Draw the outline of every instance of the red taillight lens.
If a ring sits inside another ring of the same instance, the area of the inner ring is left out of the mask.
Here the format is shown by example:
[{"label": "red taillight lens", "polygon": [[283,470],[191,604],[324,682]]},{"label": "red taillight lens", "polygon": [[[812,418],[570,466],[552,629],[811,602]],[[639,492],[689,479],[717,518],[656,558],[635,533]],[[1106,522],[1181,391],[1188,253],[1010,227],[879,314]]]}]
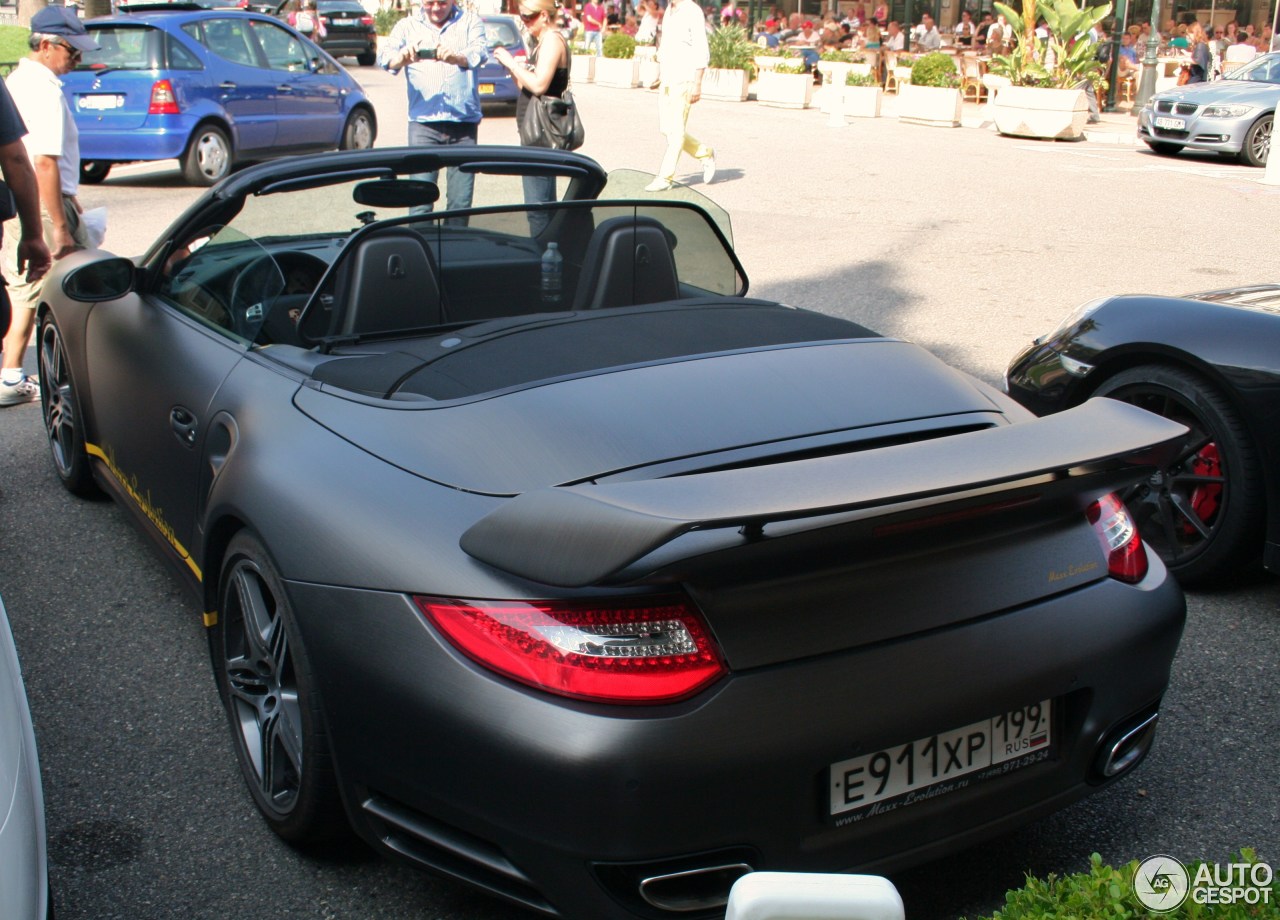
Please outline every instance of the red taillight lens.
[{"label": "red taillight lens", "polygon": [[374,26],[375,24],[373,17],[368,15],[364,15],[361,19],[362,24],[366,26]]},{"label": "red taillight lens", "polygon": [[1148,559],[1136,525],[1126,508],[1116,495],[1108,494],[1090,506],[1086,514],[1107,556],[1108,572],[1114,578],[1129,583],[1137,583],[1144,578],[1148,570]]},{"label": "red taillight lens", "polygon": [[152,85],[148,114],[156,115],[171,114],[175,115],[181,113],[170,80],[159,80]]},{"label": "red taillight lens", "polygon": [[686,600],[676,596],[630,600],[617,598],[606,602],[560,601],[484,601],[415,597],[416,603],[428,620],[468,656],[482,665],[518,681],[566,697],[612,703],[661,703],[687,698],[727,673],[703,620]]}]

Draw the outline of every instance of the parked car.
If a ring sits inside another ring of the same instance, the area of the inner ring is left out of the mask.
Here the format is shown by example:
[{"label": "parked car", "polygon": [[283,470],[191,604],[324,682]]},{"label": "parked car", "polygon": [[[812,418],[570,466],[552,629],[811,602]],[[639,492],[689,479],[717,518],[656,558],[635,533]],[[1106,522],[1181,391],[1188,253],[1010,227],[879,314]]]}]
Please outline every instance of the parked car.
[{"label": "parked car", "polygon": [[317,9],[326,32],[319,42],[324,50],[335,57],[355,57],[361,66],[374,65],[377,55],[377,35],[374,20],[358,0],[318,0]]},{"label": "parked car", "polygon": [[13,636],[4,606],[0,600],[0,801],[5,805],[0,811],[0,900],[6,920],[43,920],[53,914],[49,893],[45,817],[39,764],[32,722]]},{"label": "parked car", "polygon": [[1270,146],[1274,115],[1280,95],[1280,52],[1262,55],[1230,72],[1228,79],[1180,86],[1155,94],[1139,112],[1137,136],[1158,154],[1175,155],[1184,149],[1218,153],[1252,166],[1265,166]]},{"label": "parked car", "polygon": [[[1024,824],[1127,775],[1148,751],[1185,616],[1182,594],[1113,495],[1180,449],[1184,426],[1110,399],[1043,419],[915,346],[838,318],[751,297],[722,212],[691,189],[646,196],[647,174],[613,175],[581,155],[517,146],[439,146],[322,154],[258,165],[231,176],[194,205],[136,262],[88,250],[58,261],[47,283],[37,331],[44,419],[57,475],[72,491],[108,490],[179,569],[204,613],[214,671],[244,779],[267,824],[287,840],[315,842],[353,827],[375,847],[541,912],[573,919],[719,915],[734,879],[754,869],[816,871],[919,862]],[[425,213],[450,166],[475,178],[473,209]],[[547,179],[558,200],[525,204],[526,178]]]},{"label": "parked car", "polygon": [[89,20],[85,27],[102,48],[86,53],[76,69],[62,78],[64,88],[79,130],[83,182],[102,182],[116,162],[178,158],[187,182],[208,186],[226,176],[236,164],[303,152],[371,147],[376,139],[375,109],[360,87],[334,59],[286,25],[268,16],[243,12],[206,10],[190,3],[132,6],[127,15]]},{"label": "parked car", "polygon": [[[518,17],[504,14],[484,14],[483,19],[489,48],[505,47],[518,60],[525,60],[529,53]],[[491,58],[477,70],[477,87],[482,103],[494,102],[514,103],[519,95],[519,88],[506,68]]]},{"label": "parked car", "polygon": [[1039,338],[1013,359],[1005,375],[1009,394],[1039,415],[1067,410],[1099,395],[1126,401],[1182,423],[1194,432],[1185,449],[1147,478],[1122,493],[1144,536],[1181,580],[1188,583],[1216,580],[1262,559],[1268,569],[1280,572],[1280,434],[1274,423],[1280,397],[1280,285],[1269,284],[1173,297],[1135,295],[1096,299],[1075,311],[1053,332]]}]

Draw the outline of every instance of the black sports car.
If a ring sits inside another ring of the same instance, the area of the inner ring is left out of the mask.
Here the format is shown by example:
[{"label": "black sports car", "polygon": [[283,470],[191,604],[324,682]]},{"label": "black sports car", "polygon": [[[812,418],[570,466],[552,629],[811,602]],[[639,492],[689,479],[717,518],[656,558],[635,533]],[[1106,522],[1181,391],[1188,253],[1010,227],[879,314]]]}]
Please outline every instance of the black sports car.
[{"label": "black sports car", "polygon": [[1184,583],[1216,581],[1262,559],[1269,571],[1280,570],[1280,439],[1275,421],[1280,399],[1280,285],[1261,285],[1175,297],[1123,296],[1095,300],[1074,311],[1053,333],[1042,337],[1013,359],[1005,375],[1009,394],[1039,415],[1066,410],[1098,395],[1124,400],[1187,425],[1194,432],[1182,453],[1122,494],[1144,537]]},{"label": "black sports car", "polygon": [[[548,915],[580,918],[713,916],[735,878],[754,869],[838,870],[911,864],[1015,827],[1099,789],[1134,767],[1148,750],[1185,615],[1181,593],[1113,495],[1179,449],[1183,426],[1109,399],[1043,420],[916,347],[843,320],[746,296],[747,279],[730,245],[728,217],[688,189],[666,199],[638,193],[650,176],[607,177],[586,157],[525,147],[445,147],[336,153],[251,167],[209,191],[137,263],[90,251],[62,260],[46,285],[38,336],[44,414],[58,474],[72,490],[108,489],[180,567],[204,609],[212,660],[243,774],[266,821],[286,839],[315,842],[353,827],[374,846]],[[474,208],[432,212],[440,184],[474,178]]]}]

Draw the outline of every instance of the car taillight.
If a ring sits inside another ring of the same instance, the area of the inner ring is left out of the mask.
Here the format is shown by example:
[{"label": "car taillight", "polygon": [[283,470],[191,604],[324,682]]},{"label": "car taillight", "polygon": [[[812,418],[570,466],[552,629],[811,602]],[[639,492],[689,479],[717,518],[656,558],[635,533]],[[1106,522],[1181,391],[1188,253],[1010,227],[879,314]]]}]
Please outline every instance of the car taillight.
[{"label": "car taillight", "polygon": [[611,703],[666,703],[689,697],[727,673],[704,621],[688,601],[676,595],[656,598],[614,599],[605,602],[472,600],[414,597],[425,617],[464,653],[481,665],[530,686],[572,698]]},{"label": "car taillight", "polygon": [[1135,523],[1124,505],[1115,494],[1109,494],[1092,504],[1087,511],[1087,518],[1092,525],[1106,555],[1109,575],[1126,583],[1137,583],[1144,578],[1148,570],[1148,561],[1145,548]]},{"label": "car taillight", "polygon": [[366,26],[370,26],[371,27],[375,25],[373,17],[369,15],[366,15],[361,18],[361,23]]},{"label": "car taillight", "polygon": [[181,114],[170,80],[159,80],[152,85],[148,114],[156,115]]},{"label": "car taillight", "polygon": [[330,17],[325,15],[321,15],[320,20],[321,24],[327,28],[332,25],[332,21]]}]

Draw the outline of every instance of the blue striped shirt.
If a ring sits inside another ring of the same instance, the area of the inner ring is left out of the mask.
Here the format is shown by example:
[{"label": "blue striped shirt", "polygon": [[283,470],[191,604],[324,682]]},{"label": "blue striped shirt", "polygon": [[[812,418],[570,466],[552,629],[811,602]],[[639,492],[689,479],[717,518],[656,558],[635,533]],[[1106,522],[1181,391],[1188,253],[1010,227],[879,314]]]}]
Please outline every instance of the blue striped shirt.
[{"label": "blue striped shirt", "polygon": [[436,48],[465,55],[469,66],[463,67],[432,60],[416,61],[406,67],[409,121],[478,123],[482,116],[475,71],[489,59],[485,26],[479,15],[456,7],[442,27],[434,26],[424,12],[409,16],[397,23],[379,56],[379,65],[393,74],[399,70],[388,66],[388,61],[400,54],[404,48]]}]

